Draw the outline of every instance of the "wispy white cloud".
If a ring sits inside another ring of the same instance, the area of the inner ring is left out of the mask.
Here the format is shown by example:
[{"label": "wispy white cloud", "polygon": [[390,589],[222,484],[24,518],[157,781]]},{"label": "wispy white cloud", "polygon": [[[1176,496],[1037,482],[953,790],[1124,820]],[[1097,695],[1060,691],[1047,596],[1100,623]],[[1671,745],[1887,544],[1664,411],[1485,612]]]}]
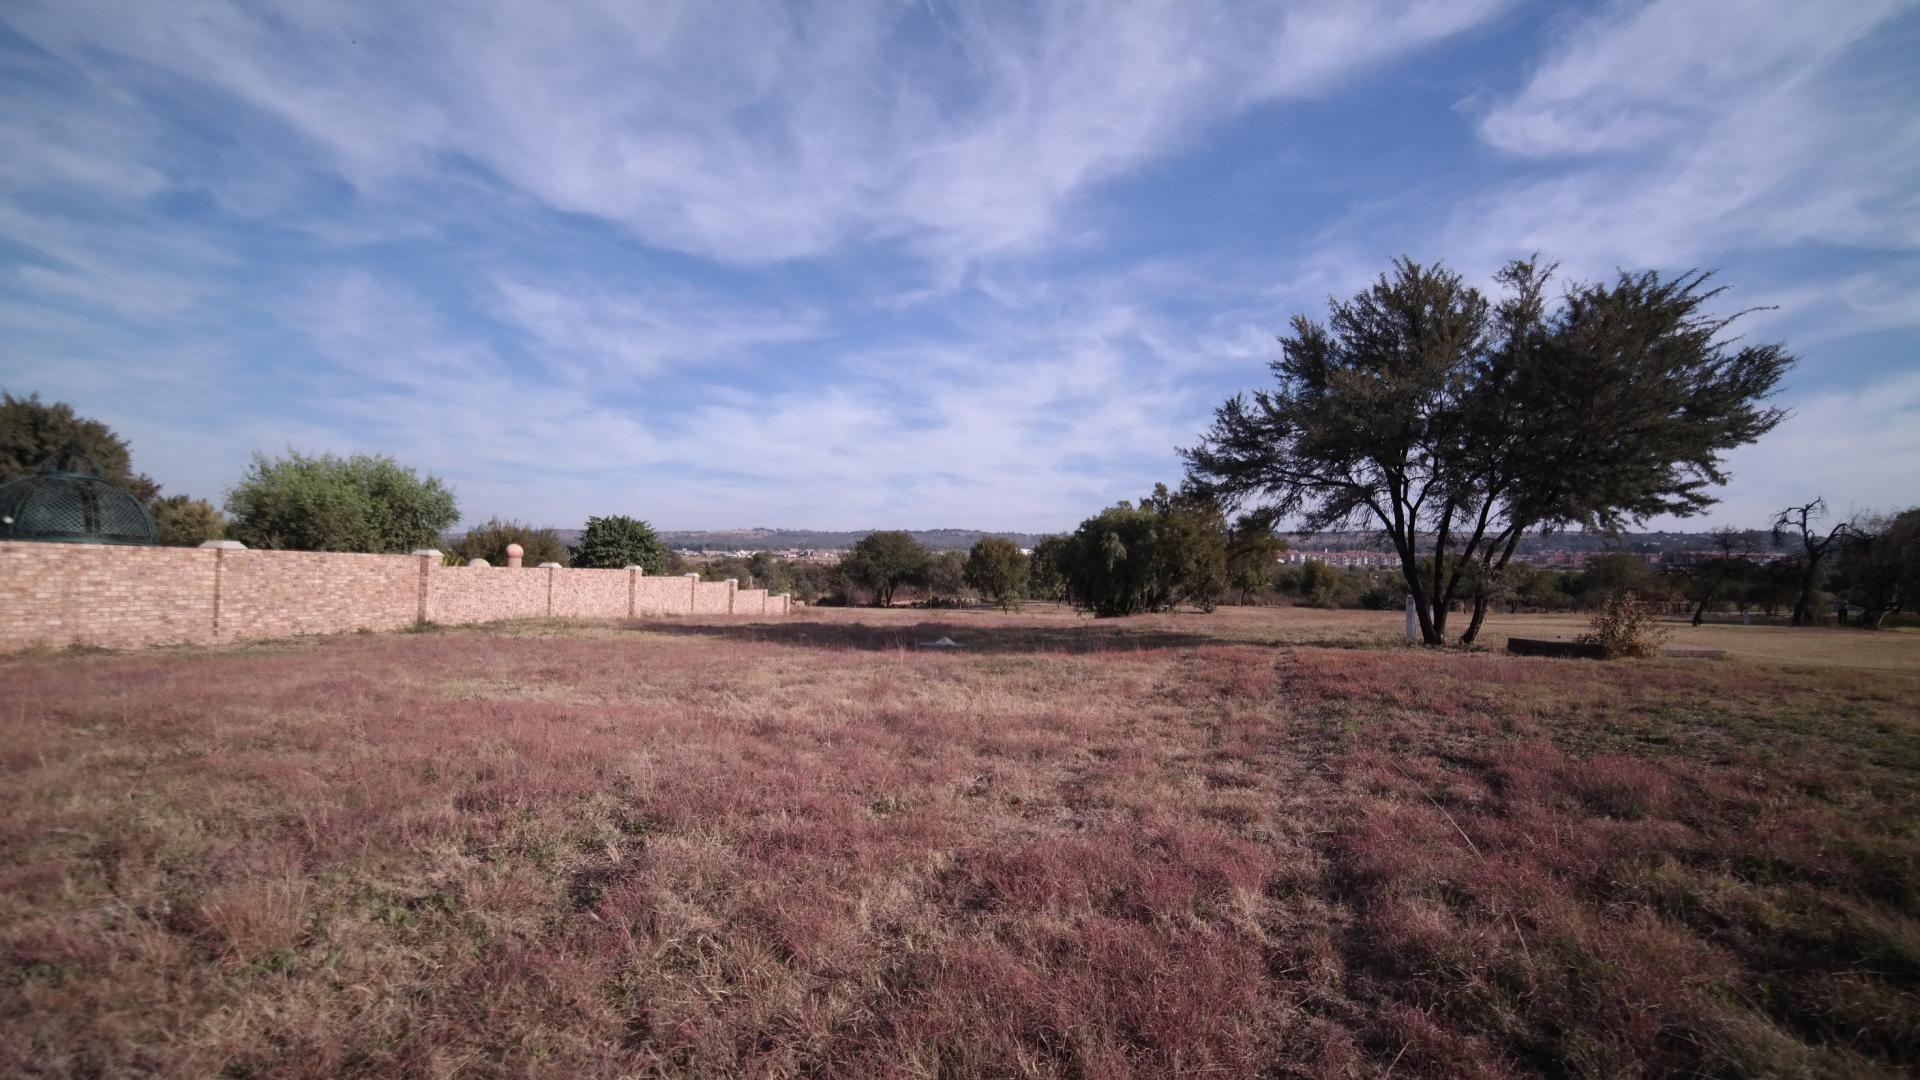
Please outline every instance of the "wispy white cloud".
[{"label": "wispy white cloud", "polygon": [[1920,249],[1920,114],[1912,106],[1920,81],[1912,71],[1890,75],[1880,66],[1858,71],[1849,59],[1877,25],[1914,6],[1909,0],[1870,0],[1842,5],[1658,0],[1640,5],[1617,4],[1574,27],[1513,98],[1495,105],[1480,119],[1479,132],[1492,145],[1526,157],[1569,160],[1567,167],[1496,188],[1464,203],[1446,237],[1448,250],[1546,251],[1585,275],[1621,265],[1683,266],[1713,253],[1810,243]]},{"label": "wispy white cloud", "polygon": [[799,9],[699,3],[485,3],[450,9],[355,5],[205,3],[163,6],[67,0],[15,7],[9,21],[42,46],[79,63],[100,52],[224,92],[247,108],[275,117],[325,153],[345,178],[366,189],[456,157],[478,162],[550,206],[619,221],[648,243],[731,260],[760,261],[821,254],[849,242],[888,238],[953,260],[1028,248],[1055,233],[1076,195],[1140,162],[1191,142],[1208,126],[1256,102],[1317,92],[1363,69],[1478,24],[1507,0],[1319,0],[1252,6],[1205,0],[1134,4],[912,5],[854,1]]},{"label": "wispy white cloud", "polygon": [[537,353],[548,361],[548,370],[562,378],[599,379],[649,375],[668,365],[704,365],[739,357],[753,347],[804,340],[819,333],[824,321],[818,312],[773,310],[722,299],[709,292],[682,287],[639,289],[569,288],[504,279],[494,283],[500,302],[496,314],[530,335]]},{"label": "wispy white cloud", "polygon": [[1872,510],[1893,511],[1920,505],[1920,483],[1915,482],[1915,463],[1920,461],[1920,373],[1906,372],[1872,380],[1854,388],[1813,393],[1785,399],[1793,414],[1769,437],[1729,454],[1727,464],[1735,479],[1724,492],[1723,502],[1709,513],[1712,521],[1760,526],[1781,508],[1824,496],[1839,519]]},{"label": "wispy white cloud", "polygon": [[1742,107],[1758,85],[1791,90],[1909,3],[1905,0],[1854,0],[1840,4],[1813,4],[1784,0],[1662,0],[1635,4],[1615,2],[1593,16],[1575,22],[1555,50],[1538,65],[1518,93],[1486,112],[1478,128],[1489,144],[1522,156],[1582,155],[1633,150],[1691,139],[1701,126]]}]

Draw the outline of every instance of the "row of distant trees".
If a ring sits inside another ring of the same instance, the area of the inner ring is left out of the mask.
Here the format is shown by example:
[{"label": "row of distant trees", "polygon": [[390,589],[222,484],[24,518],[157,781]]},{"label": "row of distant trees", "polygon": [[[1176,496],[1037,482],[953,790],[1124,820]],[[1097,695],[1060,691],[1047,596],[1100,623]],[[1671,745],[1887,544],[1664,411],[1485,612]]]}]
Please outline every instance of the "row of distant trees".
[{"label": "row of distant trees", "polygon": [[[1400,609],[1407,592],[1397,570],[1339,567],[1317,560],[1281,563],[1287,540],[1244,519],[1232,525],[1197,496],[1158,489],[1147,499],[1119,505],[1088,519],[1073,533],[1043,538],[1029,556],[1005,538],[985,537],[967,553],[930,551],[905,532],[877,532],[858,543],[838,565],[787,563],[766,552],[711,560],[700,571],[711,579],[730,577],[785,591],[811,602],[893,604],[904,596],[933,607],[985,602],[1010,607],[1022,600],[1063,601],[1100,616],[1233,605],[1289,604],[1329,608]],[[1760,612],[1772,618],[1801,608],[1809,579],[1819,603],[1845,598],[1869,627],[1920,597],[1920,509],[1893,515],[1863,515],[1832,531],[1836,543],[1818,563],[1807,560],[1797,535],[1783,531],[1773,543],[1754,543],[1752,534],[1724,528],[1709,535],[1707,550],[1672,555],[1659,564],[1627,551],[1597,554],[1576,570],[1509,564],[1494,581],[1471,581],[1468,587],[1506,611],[1594,610],[1624,593],[1659,604],[1688,607],[1697,622],[1716,611]]]}]

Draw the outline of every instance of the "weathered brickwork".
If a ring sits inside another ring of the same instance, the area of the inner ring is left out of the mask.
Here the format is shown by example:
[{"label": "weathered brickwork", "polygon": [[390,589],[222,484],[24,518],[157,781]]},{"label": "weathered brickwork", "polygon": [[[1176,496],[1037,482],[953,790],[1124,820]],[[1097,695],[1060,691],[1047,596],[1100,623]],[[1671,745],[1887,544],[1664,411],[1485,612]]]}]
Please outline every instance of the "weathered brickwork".
[{"label": "weathered brickwork", "polygon": [[182,643],[203,644],[361,630],[397,630],[424,619],[446,625],[532,617],[610,618],[686,614],[753,616],[786,614],[789,598],[681,577],[653,577],[627,570],[447,567],[427,556],[130,547],[0,542],[0,650],[78,645],[126,648]]}]

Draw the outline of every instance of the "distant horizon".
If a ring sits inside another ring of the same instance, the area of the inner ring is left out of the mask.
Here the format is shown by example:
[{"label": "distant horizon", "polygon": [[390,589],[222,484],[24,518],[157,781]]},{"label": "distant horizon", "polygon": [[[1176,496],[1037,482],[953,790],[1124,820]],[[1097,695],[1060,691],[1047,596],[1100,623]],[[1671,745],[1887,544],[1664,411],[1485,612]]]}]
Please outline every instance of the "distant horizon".
[{"label": "distant horizon", "polygon": [[[867,534],[882,531],[903,531],[916,534],[963,533],[1002,536],[1044,536],[1070,533],[1078,525],[1060,529],[981,529],[950,526],[930,527],[888,525],[876,527],[847,529],[755,526],[724,529],[671,528],[650,523],[661,536],[701,536],[722,537],[760,532],[775,533]],[[1544,534],[1537,530],[1529,530],[1525,535],[1532,537],[1570,535],[1597,538],[1661,535],[1707,535],[1719,530],[1721,526],[1694,528],[1648,528],[1626,529],[1617,533],[1589,532],[1581,530],[1557,530]],[[1276,529],[1277,535],[1357,536],[1378,534],[1378,528],[1363,527],[1343,530],[1309,530]],[[1768,522],[1757,526],[1733,526],[1741,532],[1768,533],[1772,524]],[[559,532],[579,532],[580,526],[529,525],[533,528],[549,529]],[[1836,522],[1846,519],[1831,516],[1827,521]]]}]

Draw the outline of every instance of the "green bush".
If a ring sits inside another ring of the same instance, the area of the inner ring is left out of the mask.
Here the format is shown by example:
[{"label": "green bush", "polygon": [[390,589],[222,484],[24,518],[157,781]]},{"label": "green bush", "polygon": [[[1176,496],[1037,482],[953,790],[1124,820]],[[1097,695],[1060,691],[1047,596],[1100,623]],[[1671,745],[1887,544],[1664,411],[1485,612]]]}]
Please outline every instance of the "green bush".
[{"label": "green bush", "polygon": [[852,584],[871,592],[877,606],[885,607],[891,605],[895,591],[902,586],[924,584],[932,558],[932,554],[906,531],[875,531],[857,542],[840,564],[841,573]]},{"label": "green bush", "polygon": [[1608,598],[1591,622],[1589,631],[1576,639],[1582,643],[1599,645],[1609,658],[1642,658],[1656,655],[1670,632],[1659,623],[1652,608],[1641,602],[1631,593],[1618,593]]},{"label": "green bush", "polygon": [[618,515],[589,517],[579,542],[572,551],[572,565],[577,567],[618,569],[638,564],[648,575],[665,573],[672,555],[652,528],[646,521]]},{"label": "green bush", "polygon": [[1175,495],[1159,484],[1153,495],[1134,504],[1122,502],[1083,522],[1071,536],[1058,559],[1067,597],[1077,607],[1101,617],[1123,616],[1139,612],[1171,610],[1183,601],[1211,611],[1227,588],[1227,531],[1224,516],[1213,503],[1182,494]]},{"label": "green bush", "polygon": [[965,581],[981,595],[1005,609],[1012,609],[1025,591],[1029,574],[1028,559],[1012,541],[999,537],[984,537],[975,543],[966,558]]},{"label": "green bush", "polygon": [[155,499],[149,507],[155,522],[159,543],[164,546],[195,547],[208,540],[216,540],[224,538],[226,523],[220,511],[207,501],[194,499],[183,494]]},{"label": "green bush", "polygon": [[330,454],[308,456],[290,451],[284,458],[272,459],[256,454],[239,484],[227,493],[226,508],[232,519],[227,534],[252,548],[385,553],[400,553],[439,545],[443,533],[459,519],[454,494],[435,476],[422,477],[388,457],[358,454],[343,458]]}]

